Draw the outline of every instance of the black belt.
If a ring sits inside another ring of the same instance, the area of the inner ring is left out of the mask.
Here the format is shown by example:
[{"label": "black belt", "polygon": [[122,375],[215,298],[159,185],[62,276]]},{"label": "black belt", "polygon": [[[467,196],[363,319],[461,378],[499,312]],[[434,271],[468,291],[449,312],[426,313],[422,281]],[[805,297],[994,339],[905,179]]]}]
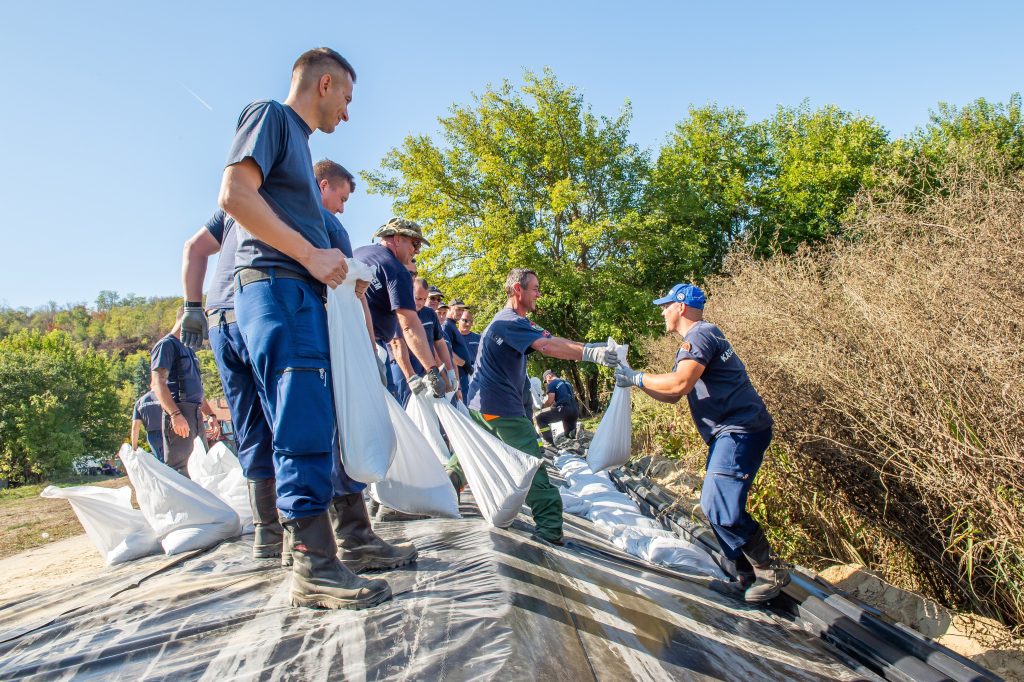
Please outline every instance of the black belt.
[{"label": "black belt", "polygon": [[229,324],[236,323],[236,315],[234,309],[217,309],[207,312],[208,326],[218,326],[222,324],[226,325]]},{"label": "black belt", "polygon": [[325,285],[304,274],[280,268],[247,267],[236,272],[234,278],[234,289],[236,293],[244,286],[257,282],[275,279],[293,279],[307,282],[326,303],[326,289]]}]

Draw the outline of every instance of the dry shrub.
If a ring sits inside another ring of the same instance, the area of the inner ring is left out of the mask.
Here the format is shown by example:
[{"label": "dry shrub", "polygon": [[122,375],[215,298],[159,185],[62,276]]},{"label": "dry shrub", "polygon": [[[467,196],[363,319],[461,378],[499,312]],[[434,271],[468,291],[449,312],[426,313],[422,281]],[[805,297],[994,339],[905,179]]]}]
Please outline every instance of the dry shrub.
[{"label": "dry shrub", "polygon": [[797,523],[836,559],[862,561],[898,584],[922,590],[952,607],[967,607],[1018,626],[1024,623],[1024,348],[1021,330],[1024,319],[1024,183],[961,167],[946,170],[941,191],[922,199],[891,185],[883,203],[878,195],[861,197],[849,225],[857,239],[769,260],[735,256],[726,275],[711,282],[707,318],[723,328],[747,366],[776,421],[776,440],[759,484],[777,486],[773,500],[783,506],[761,511],[771,524]]}]

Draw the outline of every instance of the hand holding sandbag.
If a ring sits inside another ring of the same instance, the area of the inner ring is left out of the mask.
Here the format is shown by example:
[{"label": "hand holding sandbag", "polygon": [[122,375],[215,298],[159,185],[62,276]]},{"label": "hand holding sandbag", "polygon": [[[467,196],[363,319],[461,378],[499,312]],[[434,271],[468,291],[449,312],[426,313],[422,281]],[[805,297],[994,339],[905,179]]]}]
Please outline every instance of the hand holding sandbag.
[{"label": "hand holding sandbag", "polygon": [[584,345],[582,361],[589,362],[609,367],[614,367],[619,364],[619,359],[616,348],[612,347],[605,343],[589,343]]},{"label": "hand holding sandbag", "polygon": [[617,387],[628,388],[635,387],[642,387],[642,377],[643,373],[624,366],[616,368],[614,376]]}]

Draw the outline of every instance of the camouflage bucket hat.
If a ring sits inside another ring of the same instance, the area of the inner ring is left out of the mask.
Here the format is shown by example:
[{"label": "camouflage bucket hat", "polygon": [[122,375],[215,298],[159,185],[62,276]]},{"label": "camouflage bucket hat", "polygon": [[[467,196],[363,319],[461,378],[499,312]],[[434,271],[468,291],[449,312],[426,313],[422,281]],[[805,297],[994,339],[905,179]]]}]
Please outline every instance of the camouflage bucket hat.
[{"label": "camouflage bucket hat", "polygon": [[413,238],[421,239],[424,245],[429,245],[429,241],[423,236],[421,226],[414,221],[398,218],[392,218],[388,222],[377,229],[373,236],[376,237],[384,237],[394,235],[401,235]]}]

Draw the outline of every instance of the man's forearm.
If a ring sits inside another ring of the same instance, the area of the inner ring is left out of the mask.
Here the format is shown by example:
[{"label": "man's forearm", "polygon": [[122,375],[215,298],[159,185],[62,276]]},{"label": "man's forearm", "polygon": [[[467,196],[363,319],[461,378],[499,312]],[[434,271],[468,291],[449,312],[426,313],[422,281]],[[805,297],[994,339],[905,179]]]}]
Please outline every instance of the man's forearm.
[{"label": "man's forearm", "polygon": [[[180,411],[173,399],[167,384],[166,376],[160,374],[161,370],[152,371],[151,384],[151,388],[156,396],[162,408],[167,415],[171,415],[176,412]],[[166,372],[166,370],[161,371]]]},{"label": "man's forearm", "polygon": [[409,358],[408,349],[403,339],[397,338],[392,340],[390,344],[392,349],[392,353],[398,366],[407,380],[412,378],[415,374]]},{"label": "man's forearm", "polygon": [[134,451],[138,446],[138,441],[140,433],[141,423],[139,420],[133,420],[131,428],[131,439],[130,437],[131,447]]},{"label": "man's forearm", "polygon": [[435,355],[440,358],[446,369],[454,369],[453,365],[452,358],[448,351],[447,344],[442,338],[434,342]]},{"label": "man's forearm", "polygon": [[229,167],[225,172],[219,199],[219,205],[254,237],[301,263],[306,260],[314,248],[299,232],[291,228],[278,217],[260,194],[258,190],[234,179],[233,167]]},{"label": "man's forearm", "polygon": [[216,414],[208,400],[204,398],[201,405],[201,409],[204,414],[216,418]]},{"label": "man's forearm", "polygon": [[370,340],[371,346],[376,347],[376,343],[371,314],[365,297],[360,298],[364,314],[364,317]]},{"label": "man's forearm", "polygon": [[415,312],[403,308],[396,311],[404,339],[412,354],[418,359],[425,369],[430,369],[437,366],[434,354],[428,341],[422,323]]},{"label": "man's forearm", "polygon": [[546,356],[558,359],[578,361],[582,360],[584,344],[560,337],[550,337],[537,340],[532,347]]},{"label": "man's forearm", "polygon": [[209,257],[219,251],[220,245],[209,231],[204,226],[185,242],[183,251],[182,270],[182,280],[184,296],[186,301],[201,301],[203,285],[207,268]]}]

